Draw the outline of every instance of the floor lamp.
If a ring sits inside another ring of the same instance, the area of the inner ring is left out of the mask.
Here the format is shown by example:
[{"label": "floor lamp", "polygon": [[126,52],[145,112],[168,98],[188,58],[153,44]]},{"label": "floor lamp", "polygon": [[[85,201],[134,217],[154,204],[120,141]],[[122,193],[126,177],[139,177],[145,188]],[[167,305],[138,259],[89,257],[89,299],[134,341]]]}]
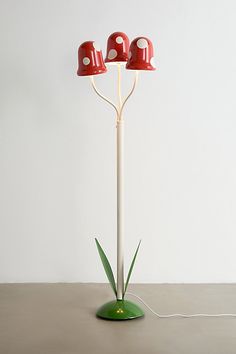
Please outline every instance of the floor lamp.
[{"label": "floor lamp", "polygon": [[[124,231],[123,208],[123,157],[124,153],[123,140],[123,131],[124,127],[123,110],[126,103],[134,91],[137,83],[139,70],[146,70],[151,71],[155,70],[153,51],[153,47],[151,41],[145,37],[137,37],[130,44],[127,35],[122,32],[115,32],[109,36],[107,43],[107,54],[104,62],[101,50],[95,41],[88,41],[81,44],[78,51],[78,61],[79,65],[77,73],[80,76],[89,76],[93,88],[96,93],[101,98],[111,105],[115,109],[116,113],[117,145],[117,281],[116,283],[111,266],[99,242],[95,239],[99,254],[106,273],[107,277],[114,292],[116,299],[105,304],[97,310],[96,315],[101,318],[113,320],[124,320],[138,318],[144,316],[143,310],[137,305],[130,301],[124,299],[139,248],[140,242],[139,243],[130,266],[126,281],[124,283],[124,249],[123,245]],[[117,66],[118,78],[118,105],[114,104],[110,99],[106,97],[100,92],[95,83],[94,76],[105,73],[107,69],[105,62],[107,66],[112,64]],[[134,76],[133,85],[128,95],[123,99],[121,93],[121,65],[126,64],[126,69],[130,70],[134,70]]]}]

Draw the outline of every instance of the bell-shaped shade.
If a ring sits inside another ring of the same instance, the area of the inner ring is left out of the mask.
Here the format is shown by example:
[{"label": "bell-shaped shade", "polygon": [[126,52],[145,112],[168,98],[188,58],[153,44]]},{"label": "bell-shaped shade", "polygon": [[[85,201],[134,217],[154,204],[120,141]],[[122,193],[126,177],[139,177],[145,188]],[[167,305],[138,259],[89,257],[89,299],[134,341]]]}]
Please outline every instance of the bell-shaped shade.
[{"label": "bell-shaped shade", "polygon": [[153,47],[152,43],[148,38],[144,37],[136,37],[131,43],[129,51],[129,59],[126,66],[126,69],[135,70],[155,70],[154,57]]},{"label": "bell-shaped shade", "polygon": [[122,32],[115,32],[109,36],[107,43],[107,52],[105,60],[106,63],[126,63],[128,60],[129,44],[129,40],[126,34]]},{"label": "bell-shaped shade", "polygon": [[77,75],[81,76],[85,76],[101,74],[106,72],[107,70],[105,66],[101,50],[99,46],[93,41],[87,41],[83,43],[79,46],[78,53],[78,66]]}]

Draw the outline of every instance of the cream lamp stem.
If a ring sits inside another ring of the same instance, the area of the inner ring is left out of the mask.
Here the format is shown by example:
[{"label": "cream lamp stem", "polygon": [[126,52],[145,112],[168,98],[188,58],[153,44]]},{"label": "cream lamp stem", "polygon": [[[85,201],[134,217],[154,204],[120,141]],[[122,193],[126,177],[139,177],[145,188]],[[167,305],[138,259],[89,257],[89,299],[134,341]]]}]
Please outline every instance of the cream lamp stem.
[{"label": "cream lamp stem", "polygon": [[91,82],[94,90],[100,97],[115,108],[117,115],[117,126],[116,124],[117,132],[117,197],[117,300],[122,300],[124,292],[124,204],[123,198],[124,192],[124,166],[123,168],[124,160],[124,139],[123,134],[124,126],[124,121],[122,115],[124,106],[129,98],[133,93],[137,83],[138,76],[138,72],[136,70],[134,81],[131,90],[122,103],[121,88],[121,65],[117,63],[118,73],[118,107],[109,99],[105,96],[97,89],[93,76],[90,77]]},{"label": "cream lamp stem", "polygon": [[117,123],[117,299],[122,301],[124,292],[124,204],[123,198],[124,192],[124,142],[124,122],[122,114],[124,106],[128,99],[132,94],[135,88],[137,81],[138,76],[138,72],[136,70],[133,86],[129,94],[122,103],[121,90],[121,71],[120,64],[118,64],[118,91],[119,113]]},{"label": "cream lamp stem", "polygon": [[120,64],[117,65],[118,71],[118,107],[119,113],[117,121],[117,299],[122,301],[124,290],[124,229],[124,216],[123,197],[124,193],[123,191],[124,187],[123,178],[124,180],[123,165],[124,150],[123,127],[123,121],[121,113],[122,100],[121,93],[121,71]]},{"label": "cream lamp stem", "polygon": [[124,174],[123,173],[123,157],[124,153],[123,148],[123,120],[119,120],[117,123],[117,299],[120,300],[123,298],[124,288],[124,246],[123,242],[124,234],[124,219],[123,214],[124,216],[123,205],[123,191],[124,187],[123,178]]}]

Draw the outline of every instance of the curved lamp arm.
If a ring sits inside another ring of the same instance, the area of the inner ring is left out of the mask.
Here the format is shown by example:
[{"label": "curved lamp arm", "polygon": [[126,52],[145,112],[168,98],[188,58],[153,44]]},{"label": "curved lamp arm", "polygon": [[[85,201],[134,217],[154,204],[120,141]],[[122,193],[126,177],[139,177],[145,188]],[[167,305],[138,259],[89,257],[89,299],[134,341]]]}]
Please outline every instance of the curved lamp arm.
[{"label": "curved lamp arm", "polygon": [[133,85],[131,90],[127,96],[124,100],[121,106],[119,114],[119,119],[123,118],[122,117],[122,115],[123,109],[127,101],[133,93],[135,88],[137,84],[138,78],[138,72],[136,69],[135,74]]},{"label": "curved lamp arm", "polygon": [[90,80],[93,88],[97,95],[100,97],[112,106],[114,106],[112,107],[116,110],[117,116],[119,116],[119,112],[116,106],[112,101],[102,94],[101,94],[96,86],[95,82],[94,81],[94,77],[92,76],[90,76]]}]

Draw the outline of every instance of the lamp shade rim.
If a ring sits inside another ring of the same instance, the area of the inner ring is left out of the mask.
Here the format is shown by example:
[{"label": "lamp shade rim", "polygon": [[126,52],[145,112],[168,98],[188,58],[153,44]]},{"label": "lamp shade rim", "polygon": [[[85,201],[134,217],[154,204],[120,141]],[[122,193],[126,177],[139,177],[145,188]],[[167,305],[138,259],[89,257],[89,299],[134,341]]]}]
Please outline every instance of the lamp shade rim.
[{"label": "lamp shade rim", "polygon": [[77,75],[80,76],[92,76],[102,74],[107,72],[107,71],[106,67],[105,69],[93,69],[93,73],[89,74],[86,72],[88,71],[84,72],[79,71],[79,68],[77,71]]},{"label": "lamp shade rim", "polygon": [[123,60],[115,61],[107,61],[105,60],[106,65],[118,65],[116,64],[126,65],[127,63],[128,62],[124,60],[122,61]]},{"label": "lamp shade rim", "polygon": [[156,68],[151,67],[143,68],[131,67],[127,67],[126,65],[126,70],[130,70],[141,71],[154,71],[158,69]]}]

